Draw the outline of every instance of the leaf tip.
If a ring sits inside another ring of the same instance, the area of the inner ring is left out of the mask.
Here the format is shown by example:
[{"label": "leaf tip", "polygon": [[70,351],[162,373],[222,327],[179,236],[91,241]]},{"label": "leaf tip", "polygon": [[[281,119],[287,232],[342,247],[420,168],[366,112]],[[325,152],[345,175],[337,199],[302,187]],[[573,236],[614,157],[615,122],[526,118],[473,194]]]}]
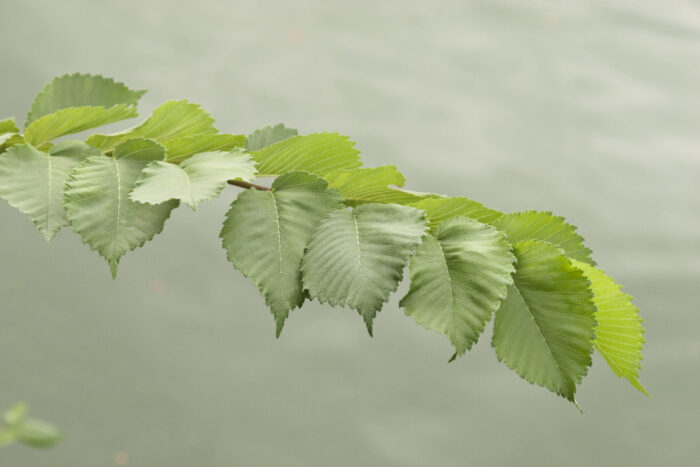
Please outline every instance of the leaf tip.
[{"label": "leaf tip", "polygon": [[114,280],[116,279],[117,274],[118,262],[119,264],[118,260],[116,261],[109,261],[110,270],[113,281]]}]

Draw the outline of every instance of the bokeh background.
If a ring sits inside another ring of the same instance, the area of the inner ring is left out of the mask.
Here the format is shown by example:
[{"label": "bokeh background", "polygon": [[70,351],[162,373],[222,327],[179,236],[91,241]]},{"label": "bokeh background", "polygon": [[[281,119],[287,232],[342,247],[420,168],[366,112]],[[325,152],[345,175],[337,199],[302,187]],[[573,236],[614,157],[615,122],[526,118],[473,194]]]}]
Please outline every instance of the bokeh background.
[{"label": "bokeh background", "polygon": [[554,466],[693,465],[700,457],[700,10],[697,1],[616,0],[554,1],[483,0],[435,1],[148,1],[2,0],[0,114],[23,121],[34,93],[53,76],[74,71],[101,73],[149,91],[141,103],[142,116],[169,98],[188,98],[210,109],[222,131],[246,133],[262,125],[284,122],[307,133],[332,129],[354,137],[367,165],[396,164],[406,173],[409,189],[472,197],[500,210],[551,209],[578,225],[600,264],[635,296],[648,329],[642,380],[653,396],[650,400],[613,375],[599,356],[577,394],[586,414],[543,389],[529,385],[497,360],[490,346],[490,327],[472,352],[450,365],[447,340],[418,326],[396,306],[406,283],[378,316],[372,340],[356,312],[309,303],[292,315],[280,340],[274,338],[274,323],[255,287],[228,264],[217,236],[235,187],[194,213],[184,207],[175,212],[162,235],[122,260],[117,281],[111,281],[107,265],[66,228],[49,246],[26,217],[0,201],[0,406],[26,399],[35,414],[60,425],[66,437],[56,449],[40,452],[17,446],[0,450],[0,465],[17,467],[66,466],[417,466],[511,465]]}]

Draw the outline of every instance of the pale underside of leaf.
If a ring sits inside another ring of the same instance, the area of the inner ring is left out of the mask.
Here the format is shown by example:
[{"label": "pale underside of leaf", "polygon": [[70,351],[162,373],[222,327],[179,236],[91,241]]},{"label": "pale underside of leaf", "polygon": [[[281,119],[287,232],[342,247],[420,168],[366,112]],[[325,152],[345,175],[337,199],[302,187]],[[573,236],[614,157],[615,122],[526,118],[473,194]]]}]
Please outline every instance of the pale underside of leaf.
[{"label": "pale underside of leaf", "polygon": [[245,140],[245,136],[241,135],[221,134],[198,134],[172,139],[164,143],[166,150],[166,161],[176,164],[181,162],[195,154],[207,152],[224,151],[229,151],[244,144]]},{"label": "pale underside of leaf", "polygon": [[576,232],[576,227],[567,223],[563,217],[556,216],[549,212],[526,211],[507,214],[491,222],[495,227],[505,232],[508,239],[511,243],[527,240],[536,240],[546,242],[561,248],[567,257],[593,265],[595,264],[591,257],[591,250],[585,246],[583,237]]},{"label": "pale underside of leaf", "polygon": [[455,348],[455,356],[461,355],[476,342],[493,313],[499,308],[506,295],[507,288],[512,282],[515,258],[502,233],[490,226],[466,217],[454,217],[440,224],[433,234],[428,234],[411,259],[410,268],[411,285],[408,293],[399,303],[415,321],[426,328],[446,335]]},{"label": "pale underside of leaf", "polygon": [[513,285],[509,287],[505,301],[496,313],[492,343],[498,358],[529,382],[545,387],[575,403],[576,384],[580,382],[590,366],[596,325],[590,284],[581,271],[573,266],[557,247],[538,241],[523,241],[512,244],[517,261]]},{"label": "pale underside of leaf", "polygon": [[79,132],[122,120],[138,116],[135,106],[117,105],[108,108],[97,106],[88,106],[64,108],[35,120],[26,127],[24,136],[27,142],[38,147],[58,137]]},{"label": "pale underside of leaf", "polygon": [[410,204],[420,201],[423,197],[400,189],[405,183],[405,179],[395,166],[388,165],[375,168],[362,168],[350,170],[336,171],[324,175],[324,179],[328,181],[330,187],[337,189],[348,205],[356,205],[369,202],[391,203],[398,204]]},{"label": "pale underside of leaf", "polygon": [[324,219],[314,233],[304,258],[302,269],[304,285],[311,297],[318,298],[321,303],[328,303],[335,306],[348,306],[358,311],[363,318],[371,336],[373,319],[401,280],[407,260],[414,252],[425,232],[425,220],[422,211],[413,208],[391,204],[362,204],[352,210],[346,209],[334,211]]},{"label": "pale underside of leaf", "polygon": [[424,211],[428,220],[428,225],[431,230],[435,229],[439,224],[448,219],[459,216],[465,216],[487,224],[492,222],[503,215],[501,212],[487,208],[480,203],[463,197],[456,197],[452,198],[435,198],[423,199],[411,205]]},{"label": "pale underside of leaf", "polygon": [[214,120],[208,113],[198,105],[184,100],[173,100],[165,103],[155,109],[149,118],[141,124],[131,129],[112,135],[96,134],[89,137],[86,142],[105,151],[110,151],[123,141],[132,138],[148,138],[153,139],[164,145],[174,139],[197,135],[215,134],[219,131],[213,126]]},{"label": "pale underside of leaf", "polygon": [[622,291],[621,286],[617,284],[601,270],[583,262],[572,260],[572,264],[581,270],[591,283],[591,288],[593,292],[593,301],[596,308],[596,336],[594,344],[597,349],[617,376],[627,379],[633,387],[648,396],[650,396],[638,379],[641,366],[642,356],[641,352],[645,341],[643,337],[644,331],[638,309],[632,302],[632,297]]},{"label": "pale underside of leaf", "polygon": [[283,124],[281,123],[274,126],[267,126],[254,131],[246,138],[245,145],[245,149],[249,152],[257,151],[276,143],[298,135],[298,131],[293,128],[288,128]]},{"label": "pale underside of leaf", "polygon": [[[88,158],[73,170],[65,186],[65,205],[67,216],[75,232],[79,234],[84,242],[101,255],[109,264],[114,278],[121,257],[128,252],[142,245],[162,231],[165,222],[171,212],[177,205],[177,201],[171,201],[158,205],[141,204],[130,200],[128,196],[142,170],[148,163],[148,159],[136,157],[114,158],[101,155]],[[127,147],[135,143],[127,141],[124,148],[115,150],[115,154],[131,155],[135,154]],[[162,159],[165,155],[162,151],[158,157]]]},{"label": "pale underside of leaf", "polygon": [[255,178],[255,166],[250,155],[239,150],[231,152],[212,152],[197,154],[178,165],[162,161],[153,161],[145,168],[136,182],[136,186],[130,195],[132,200],[143,203],[158,204],[171,199],[178,199],[188,205],[195,211],[201,202],[212,199],[218,196],[226,185],[228,180],[237,179],[249,181]]},{"label": "pale underside of leaf", "polygon": [[333,171],[359,168],[361,164],[359,152],[349,138],[335,133],[320,133],[302,136],[295,136],[273,144],[253,153],[260,177],[280,175],[290,171],[304,171],[319,175],[323,175]]},{"label": "pale underside of leaf", "polygon": [[28,215],[39,231],[40,231],[49,242],[61,228],[68,224],[63,206],[63,186],[70,172],[85,158],[99,154],[99,151],[79,141],[65,141],[54,146],[48,154],[29,145],[19,145],[12,148],[0,158],[0,196],[7,200],[9,204]]},{"label": "pale underside of leaf", "polygon": [[290,311],[303,303],[305,296],[302,286],[300,268],[304,251],[314,229],[327,214],[342,207],[342,199],[335,190],[329,190],[325,181],[311,174],[295,172],[290,172],[276,179],[270,191],[260,191],[253,189],[240,193],[228,212],[220,235],[229,260],[240,271],[257,285],[275,317],[278,337]]},{"label": "pale underside of leaf", "polygon": [[99,106],[107,108],[118,105],[135,106],[146,91],[142,90],[131,90],[122,83],[116,82],[112,79],[96,75],[76,73],[70,75],[66,74],[55,78],[44,86],[42,90],[35,97],[26,121],[25,126],[42,117],[67,107]]}]

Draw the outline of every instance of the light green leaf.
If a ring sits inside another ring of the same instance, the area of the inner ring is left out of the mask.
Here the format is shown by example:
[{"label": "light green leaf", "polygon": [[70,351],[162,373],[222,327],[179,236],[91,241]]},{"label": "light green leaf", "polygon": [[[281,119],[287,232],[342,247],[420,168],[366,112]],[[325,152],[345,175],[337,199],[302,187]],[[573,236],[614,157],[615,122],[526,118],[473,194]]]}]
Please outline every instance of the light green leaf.
[{"label": "light green leaf", "polygon": [[505,298],[507,287],[512,284],[515,258],[503,234],[495,228],[466,217],[454,217],[440,224],[433,234],[428,234],[411,259],[410,270],[411,285],[408,293],[399,303],[418,324],[446,335],[455,348],[455,356],[461,355],[477,341],[486,324]]},{"label": "light green leaf", "polygon": [[8,149],[14,146],[25,143],[24,139],[21,135],[17,134],[7,134],[0,136],[0,154],[4,153]]},{"label": "light green leaf", "polygon": [[373,319],[401,280],[404,267],[420,242],[425,232],[425,221],[423,212],[414,208],[390,204],[362,204],[352,210],[346,209],[334,211],[324,219],[314,233],[303,261],[302,272],[304,285],[312,297],[318,298],[320,302],[351,307],[359,312],[363,318],[371,336]]},{"label": "light green leaf", "polygon": [[99,150],[91,147],[80,141],[64,141],[54,146],[48,154],[29,145],[17,145],[8,150],[0,159],[0,194],[9,204],[30,217],[37,228],[45,237],[48,243],[62,227],[68,224],[63,206],[63,187],[72,169],[78,165],[85,158],[99,154]]},{"label": "light green leaf", "polygon": [[304,171],[319,175],[323,175],[336,170],[354,169],[361,166],[359,152],[354,146],[354,142],[350,141],[348,137],[333,133],[320,133],[302,136],[296,136],[271,145],[259,151],[254,152],[253,156],[257,163],[259,177],[274,176],[293,171]]},{"label": "light green leaf", "polygon": [[13,118],[11,118],[0,121],[0,155],[9,148],[18,144],[24,143],[23,137],[19,135],[19,130]]},{"label": "light green leaf", "polygon": [[580,270],[574,267],[557,247],[538,241],[523,241],[512,244],[517,261],[514,285],[510,286],[505,300],[500,309],[496,312],[492,344],[499,359],[529,382],[545,387],[575,403],[576,384],[580,382],[590,366],[596,322],[594,316],[595,311],[589,282]]},{"label": "light green leaf", "polygon": [[362,168],[350,170],[336,171],[324,175],[324,179],[328,181],[330,187],[337,189],[348,205],[356,205],[368,202],[403,204],[410,204],[421,200],[421,196],[389,186],[402,187],[405,183],[405,179],[395,166],[388,165],[375,168]]},{"label": "light green leaf", "polygon": [[245,144],[245,149],[249,152],[257,151],[273,144],[298,135],[298,131],[293,128],[288,128],[283,124],[281,123],[274,126],[267,126],[261,129],[256,130],[247,137]]},{"label": "light green leaf", "polygon": [[61,109],[72,107],[97,106],[107,108],[119,105],[130,106],[135,106],[146,91],[142,90],[131,90],[122,83],[116,82],[112,79],[96,75],[75,73],[71,75],[65,75],[55,78],[44,86],[34,99],[26,121],[25,126],[42,117],[53,113]]},{"label": "light green leaf", "polygon": [[164,159],[165,155],[165,148],[152,139],[140,138],[132,138],[122,143],[114,149],[113,153],[114,159],[133,159],[148,163],[152,161],[159,161]]},{"label": "light green leaf", "polygon": [[49,447],[57,442],[60,438],[60,431],[53,425],[45,421],[36,419],[25,419],[17,425],[11,428],[16,440],[26,445],[43,448]]},{"label": "light green leaf", "polygon": [[65,205],[67,217],[71,223],[74,231],[80,235],[83,241],[102,256],[109,263],[113,278],[116,272],[120,258],[129,251],[141,246],[161,231],[173,208],[177,207],[178,201],[171,201],[158,205],[141,204],[130,200],[128,196],[144,167],[152,160],[164,159],[164,150],[155,151],[156,143],[137,139],[124,142],[114,150],[115,158],[102,155],[88,158],[72,171],[65,186]]},{"label": "light green leaf", "polygon": [[118,105],[109,108],[89,106],[64,108],[35,120],[26,127],[24,136],[27,142],[38,147],[58,137],[79,132],[129,118],[138,116],[135,106]]},{"label": "light green leaf", "polygon": [[169,140],[165,143],[166,151],[166,161],[173,163],[179,163],[195,154],[199,153],[219,151],[229,151],[237,147],[243,146],[246,137],[242,135],[220,134],[199,134]]},{"label": "light green leaf", "polygon": [[249,181],[255,178],[255,166],[250,155],[240,150],[229,152],[210,152],[198,154],[186,160],[179,165],[161,161],[151,162],[143,171],[136,182],[136,186],[130,195],[131,199],[138,202],[152,204],[158,204],[171,199],[178,199],[196,210],[198,205],[203,201],[210,200],[218,196],[226,185],[228,180],[235,179]]},{"label": "light green leaf", "polygon": [[632,297],[622,291],[621,286],[617,284],[601,270],[583,262],[572,260],[572,264],[581,270],[591,283],[591,289],[593,293],[593,302],[597,309],[595,316],[597,321],[596,334],[594,344],[616,375],[626,378],[636,389],[648,396],[650,396],[638,379],[642,356],[641,352],[644,343],[642,321],[637,307],[631,303]]},{"label": "light green leaf", "polygon": [[13,117],[0,121],[0,135],[6,134],[19,133],[19,130]]},{"label": "light green leaf", "polygon": [[592,265],[596,264],[591,258],[591,250],[585,246],[583,237],[576,232],[576,227],[565,222],[564,217],[556,216],[549,212],[527,211],[507,214],[490,223],[497,228],[505,232],[508,239],[511,243],[526,240],[537,240],[549,243],[562,249],[566,256]]},{"label": "light green leaf", "polygon": [[342,198],[333,190],[328,190],[325,181],[313,175],[299,172],[290,172],[276,179],[270,191],[260,191],[253,189],[240,193],[228,212],[220,235],[229,260],[238,269],[258,286],[275,318],[279,335],[290,310],[300,306],[305,298],[301,282],[300,268],[303,254],[313,231],[322,218],[332,211],[343,207]]},{"label": "light green leaf", "polygon": [[86,142],[105,151],[110,151],[122,142],[128,139],[141,137],[153,139],[164,145],[174,139],[197,135],[205,135],[219,132],[213,125],[214,121],[212,117],[198,105],[184,100],[171,100],[158,107],[146,121],[134,128],[112,135],[96,134],[89,137]]},{"label": "light green leaf", "polygon": [[16,425],[25,419],[28,409],[27,405],[22,402],[18,402],[5,411],[4,418],[6,424],[11,426]]},{"label": "light green leaf", "polygon": [[476,220],[483,223],[490,223],[504,214],[485,207],[481,203],[462,197],[455,197],[453,198],[435,198],[425,199],[411,205],[426,212],[429,227],[431,230],[436,228],[442,222],[453,217],[460,216],[465,216]]}]

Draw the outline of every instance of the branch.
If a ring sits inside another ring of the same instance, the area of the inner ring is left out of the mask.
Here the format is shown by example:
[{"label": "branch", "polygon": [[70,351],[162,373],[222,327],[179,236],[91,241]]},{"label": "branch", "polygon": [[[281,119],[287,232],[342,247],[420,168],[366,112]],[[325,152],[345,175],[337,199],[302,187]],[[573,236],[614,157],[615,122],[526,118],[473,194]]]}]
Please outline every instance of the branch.
[{"label": "branch", "polygon": [[250,183],[238,180],[228,180],[228,184],[229,184],[243,188],[250,189],[250,188],[254,188],[261,191],[270,191],[272,190],[268,187],[263,186]]}]

